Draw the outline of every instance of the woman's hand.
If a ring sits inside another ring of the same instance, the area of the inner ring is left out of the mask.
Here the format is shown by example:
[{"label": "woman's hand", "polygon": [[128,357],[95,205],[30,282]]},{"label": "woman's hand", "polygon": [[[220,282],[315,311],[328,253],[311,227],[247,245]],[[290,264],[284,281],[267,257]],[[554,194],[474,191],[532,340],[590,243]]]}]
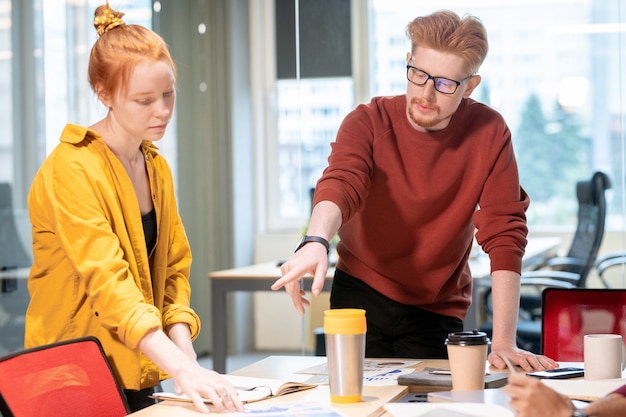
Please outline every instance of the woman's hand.
[{"label": "woman's hand", "polygon": [[197,409],[204,413],[209,413],[209,407],[205,404],[203,399],[210,399],[216,411],[221,413],[225,412],[244,411],[244,408],[236,390],[223,376],[211,370],[205,369],[196,363],[192,365],[185,366],[180,369],[173,375],[175,388],[177,394],[183,393],[191,399]]},{"label": "woman's hand", "polygon": [[150,331],[141,339],[138,346],[140,350],[158,366],[174,378],[174,386],[176,393],[187,395],[200,412],[209,413],[209,408],[203,399],[210,399],[216,412],[244,411],[243,405],[234,387],[220,374],[202,367],[197,361],[191,343],[188,325],[180,323],[168,327],[167,330],[172,339],[161,330],[157,328]]}]

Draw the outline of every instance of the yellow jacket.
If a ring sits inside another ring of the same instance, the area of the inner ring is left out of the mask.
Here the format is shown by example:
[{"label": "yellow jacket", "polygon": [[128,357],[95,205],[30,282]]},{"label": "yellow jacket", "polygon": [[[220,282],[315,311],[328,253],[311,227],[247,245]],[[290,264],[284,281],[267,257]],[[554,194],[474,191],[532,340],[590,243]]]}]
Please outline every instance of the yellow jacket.
[{"label": "yellow jacket", "polygon": [[176,205],[172,176],[169,166],[151,142],[143,142],[142,148],[146,161],[158,229],[157,243],[149,258],[147,253],[140,210],[132,183],[121,163],[97,133],[87,128],[69,124],[63,131],[60,143],[44,162],[35,177],[28,198],[33,244],[34,260],[28,283],[31,299],[26,315],[25,348],[92,334],[99,339],[123,388],[136,390],[154,386],[168,376],[137,350],[138,341],[150,330],[181,322],[188,324],[195,340],[200,329],[200,319],[190,307],[190,287],[188,279],[191,262],[191,251]]}]

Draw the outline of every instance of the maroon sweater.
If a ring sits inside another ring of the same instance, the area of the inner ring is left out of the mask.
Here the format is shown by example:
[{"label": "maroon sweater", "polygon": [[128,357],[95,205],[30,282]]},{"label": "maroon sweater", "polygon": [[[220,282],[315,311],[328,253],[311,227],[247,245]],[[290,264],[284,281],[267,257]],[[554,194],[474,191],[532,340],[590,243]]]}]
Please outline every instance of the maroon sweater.
[{"label": "maroon sweater", "polygon": [[360,279],[384,295],[401,303],[418,306],[427,310],[464,319],[471,300],[472,277],[467,263],[476,227],[476,239],[491,259],[491,270],[507,270],[520,272],[527,232],[525,212],[530,201],[520,185],[509,129],[501,116],[489,107],[470,99],[463,100],[448,127],[440,131],[425,133],[417,131],[409,124],[406,114],[406,96],[375,97],[369,104],[359,106],[345,118],[333,143],[328,165],[316,186],[314,203],[326,200],[336,203],[342,211],[342,225],[339,231],[340,241],[337,248],[339,256],[338,268]]},{"label": "maroon sweater", "polygon": [[619,394],[625,397],[626,397],[626,385],[624,385],[617,389],[618,390],[613,391],[613,393]]}]

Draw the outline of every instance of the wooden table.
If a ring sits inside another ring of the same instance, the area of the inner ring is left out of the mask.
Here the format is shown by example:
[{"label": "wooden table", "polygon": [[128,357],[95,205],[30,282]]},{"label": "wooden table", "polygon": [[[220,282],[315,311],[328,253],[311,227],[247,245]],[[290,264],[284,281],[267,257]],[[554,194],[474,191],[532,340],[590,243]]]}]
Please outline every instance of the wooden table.
[{"label": "wooden table", "polygon": [[[346,404],[331,404],[328,385],[320,385],[316,389],[303,391],[281,397],[274,398],[267,401],[278,402],[319,402],[333,407],[347,416],[362,417],[381,415],[383,405],[388,402],[394,401],[406,394],[409,389],[405,386],[394,385],[386,386],[363,386],[363,399],[360,403]],[[270,356],[262,360],[233,372],[232,375],[238,375],[256,377],[267,377],[284,380],[289,380],[295,371],[326,363],[327,357],[311,356]],[[419,363],[419,369],[423,369],[425,363]]]},{"label": "wooden table", "polygon": [[[220,373],[226,373],[227,339],[227,324],[224,318],[227,306],[227,296],[228,292],[243,291],[249,292],[262,291],[271,291],[270,287],[281,275],[280,269],[277,262],[273,261],[244,267],[212,272],[208,274],[211,284],[212,338],[212,349],[211,353],[214,370]],[[473,302],[468,311],[464,327],[469,330],[477,328],[480,321],[480,291],[480,284],[490,282],[490,263],[488,257],[482,253],[470,259],[470,266],[475,282],[473,293]],[[529,240],[523,262],[524,266],[533,264],[554,254],[561,241],[561,238],[535,238]],[[330,291],[334,274],[334,268],[329,268],[323,290]],[[314,277],[306,276],[302,278],[305,288],[310,288]]]},{"label": "wooden table", "polygon": [[[384,413],[383,407],[385,403],[395,401],[408,393],[408,387],[397,385],[375,386],[363,386],[363,399],[360,403],[344,404],[331,403],[328,385],[321,385],[317,388],[273,398],[265,401],[280,403],[293,402],[315,402],[328,405],[349,417],[370,417],[379,416]],[[232,375],[289,380],[302,380],[303,375],[295,372],[325,363],[326,357],[308,356],[270,356],[262,360],[233,372]],[[165,401],[128,415],[134,417],[183,417],[190,416],[197,417],[201,415],[192,404],[172,401]],[[416,365],[416,370],[422,370],[425,366],[443,368],[447,368],[447,360],[425,360]]]},{"label": "wooden table", "polygon": [[[315,388],[265,400],[263,402],[277,403],[312,402],[326,405],[348,417],[392,417],[383,408],[384,404],[399,400],[409,393],[408,387],[397,385],[364,385],[363,390],[363,399],[360,403],[345,404],[331,403],[328,385],[321,385]],[[232,375],[298,381],[305,381],[310,376],[297,372],[326,363],[326,357],[310,356],[271,356],[231,373]],[[471,402],[497,404],[508,407],[509,399],[502,388],[457,392],[453,391],[436,391],[428,394],[429,402]],[[197,417],[204,415],[195,410],[194,404],[175,401],[165,401],[130,414],[129,417]],[[593,392],[595,396],[601,397],[621,386],[623,380],[586,381],[582,378],[576,378],[592,387],[584,393]],[[580,392],[582,388],[569,385],[560,385],[569,383],[569,380],[546,380],[546,383],[554,389],[560,390],[567,395]],[[438,359],[425,359],[414,366],[416,372],[427,367],[449,369],[449,361]],[[506,369],[502,370],[494,368],[486,362],[486,371],[493,373],[508,373]],[[562,367],[572,366],[581,367],[581,362],[559,362]],[[426,392],[424,388],[412,387],[411,391]]]}]

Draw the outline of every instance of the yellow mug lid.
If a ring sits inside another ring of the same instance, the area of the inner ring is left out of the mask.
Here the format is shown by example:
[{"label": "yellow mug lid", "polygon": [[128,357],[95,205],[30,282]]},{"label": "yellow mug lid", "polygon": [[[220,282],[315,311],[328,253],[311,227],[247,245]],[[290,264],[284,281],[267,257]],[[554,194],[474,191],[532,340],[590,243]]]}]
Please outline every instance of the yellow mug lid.
[{"label": "yellow mug lid", "polygon": [[361,309],[348,309],[332,309],[324,311],[324,333],[329,334],[361,334],[366,333],[366,327],[365,310]]}]

